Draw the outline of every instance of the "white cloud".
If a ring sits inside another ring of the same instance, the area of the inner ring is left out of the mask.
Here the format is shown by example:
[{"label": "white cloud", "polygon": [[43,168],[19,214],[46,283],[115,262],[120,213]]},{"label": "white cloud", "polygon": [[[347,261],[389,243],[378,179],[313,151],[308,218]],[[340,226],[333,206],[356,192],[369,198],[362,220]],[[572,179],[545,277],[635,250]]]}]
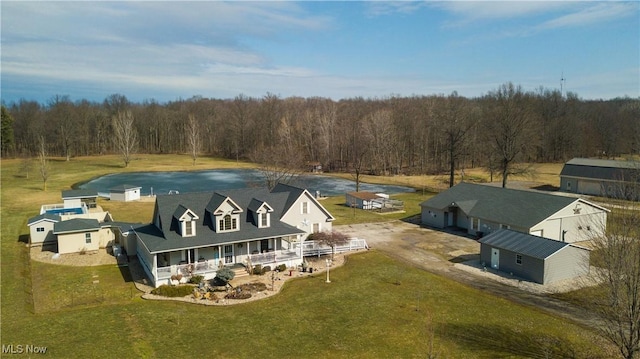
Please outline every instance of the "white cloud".
[{"label": "white cloud", "polygon": [[[637,15],[640,8],[640,2],[619,2],[615,1],[607,2],[557,1],[499,1],[495,2],[475,1],[446,1],[429,4],[434,8],[440,9],[452,14],[457,18],[453,20],[445,21],[443,25],[448,28],[466,26],[476,22],[480,22],[526,18],[534,23],[539,22],[538,18],[548,18],[532,28],[536,30],[543,30],[564,27],[582,26],[628,16]],[[529,33],[529,30],[520,30],[515,31],[524,34]]]},{"label": "white cloud", "polygon": [[634,2],[615,2],[611,3],[597,3],[592,6],[582,9],[576,12],[561,16],[545,22],[537,27],[544,30],[565,27],[585,26],[595,23],[604,22],[623,17],[632,16],[637,16],[640,9],[640,3]]}]

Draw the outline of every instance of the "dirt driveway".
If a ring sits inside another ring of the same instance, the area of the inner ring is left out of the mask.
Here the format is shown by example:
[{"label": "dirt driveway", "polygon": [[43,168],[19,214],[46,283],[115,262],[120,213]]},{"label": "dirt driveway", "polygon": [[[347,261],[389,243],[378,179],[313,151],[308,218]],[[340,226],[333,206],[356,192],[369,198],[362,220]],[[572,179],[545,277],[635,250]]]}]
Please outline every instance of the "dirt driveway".
[{"label": "dirt driveway", "polygon": [[[465,232],[445,232],[422,227],[418,223],[399,221],[336,226],[333,228],[350,236],[365,239],[371,248],[379,250],[392,257],[433,273],[444,276],[470,286],[519,303],[548,311],[555,315],[574,321],[578,324],[593,327],[598,323],[597,317],[584,309],[550,297],[549,292],[560,291],[560,287],[550,287],[523,281],[500,272],[486,271],[479,266],[479,258],[480,244],[474,239],[467,236]],[[559,286],[566,286],[572,283],[559,283]]]}]

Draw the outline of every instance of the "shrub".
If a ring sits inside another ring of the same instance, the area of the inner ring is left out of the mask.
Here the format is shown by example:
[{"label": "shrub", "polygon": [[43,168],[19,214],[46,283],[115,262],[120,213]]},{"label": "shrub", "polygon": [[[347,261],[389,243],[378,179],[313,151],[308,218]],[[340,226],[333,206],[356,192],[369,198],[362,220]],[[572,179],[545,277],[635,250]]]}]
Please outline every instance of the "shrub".
[{"label": "shrub", "polygon": [[252,282],[250,283],[243,284],[237,287],[238,290],[238,288],[243,292],[257,292],[266,291],[268,286],[264,283],[260,282]]},{"label": "shrub", "polygon": [[205,276],[199,275],[194,275],[189,279],[189,283],[196,284],[198,284],[203,281],[204,277]]},{"label": "shrub", "polygon": [[219,282],[224,283],[225,285],[235,277],[235,272],[229,268],[227,267],[223,267],[217,271],[216,276],[214,279]]},{"label": "shrub", "polygon": [[276,268],[279,272],[283,272],[286,271],[287,267],[285,264],[281,264],[276,267]]},{"label": "shrub", "polygon": [[252,273],[253,274],[258,275],[262,275],[264,273],[262,265],[258,264],[259,265],[254,266]]},{"label": "shrub", "polygon": [[156,288],[151,291],[152,294],[157,295],[168,297],[181,297],[189,295],[193,293],[193,287],[188,285],[171,286],[169,285],[163,285],[157,288]]},{"label": "shrub", "polygon": [[225,296],[225,298],[230,299],[247,299],[252,297],[251,293],[247,291],[233,291]]},{"label": "shrub", "polygon": [[262,272],[263,274],[267,272],[271,271],[271,267],[270,266],[266,266],[262,268]]}]

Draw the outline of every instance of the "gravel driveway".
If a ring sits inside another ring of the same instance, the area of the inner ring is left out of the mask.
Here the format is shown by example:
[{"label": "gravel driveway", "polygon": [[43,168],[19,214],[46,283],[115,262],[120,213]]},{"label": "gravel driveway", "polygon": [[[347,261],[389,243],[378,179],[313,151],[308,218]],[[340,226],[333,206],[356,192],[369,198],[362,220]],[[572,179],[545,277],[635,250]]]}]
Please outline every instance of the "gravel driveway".
[{"label": "gravel driveway", "polygon": [[550,297],[546,294],[576,289],[578,281],[570,280],[543,286],[539,284],[520,280],[503,273],[491,270],[483,271],[479,264],[480,245],[476,240],[466,235],[466,232],[447,232],[422,227],[418,224],[399,220],[390,222],[334,226],[334,229],[350,236],[365,239],[370,247],[397,259],[436,274],[444,276],[470,286],[524,305],[533,306],[550,312],[554,315],[559,316],[589,327],[594,327],[598,322],[597,317],[584,309]]}]

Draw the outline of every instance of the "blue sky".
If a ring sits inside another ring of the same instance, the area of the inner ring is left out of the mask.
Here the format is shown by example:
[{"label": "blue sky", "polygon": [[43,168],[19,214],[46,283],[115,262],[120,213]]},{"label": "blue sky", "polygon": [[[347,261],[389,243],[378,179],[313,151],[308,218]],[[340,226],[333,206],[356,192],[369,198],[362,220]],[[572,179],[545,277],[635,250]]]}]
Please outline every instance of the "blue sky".
[{"label": "blue sky", "polygon": [[566,79],[564,88],[585,99],[608,99],[621,96],[640,97],[640,2],[522,1],[498,2],[474,1],[424,2],[275,2],[151,1],[123,2],[22,2],[1,1],[1,97],[7,103],[23,98],[45,103],[55,95],[69,95],[72,100],[87,99],[100,102],[110,94],[119,93],[136,102],[152,99],[162,102],[199,96],[214,98],[232,98],[239,94],[260,98],[270,92],[280,96],[325,97],[337,99],[361,96],[365,98],[458,93],[468,97],[481,96],[510,81],[532,91],[540,87],[559,89],[562,75]]}]

